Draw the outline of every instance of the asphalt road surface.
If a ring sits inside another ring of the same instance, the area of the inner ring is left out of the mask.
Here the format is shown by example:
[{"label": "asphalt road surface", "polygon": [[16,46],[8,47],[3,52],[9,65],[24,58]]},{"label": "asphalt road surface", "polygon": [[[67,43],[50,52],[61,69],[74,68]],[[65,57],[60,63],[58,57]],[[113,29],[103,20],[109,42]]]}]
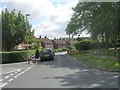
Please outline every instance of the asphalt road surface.
[{"label": "asphalt road surface", "polygon": [[1,73],[2,77],[2,79],[0,79],[0,87],[3,88],[118,88],[118,74],[113,72],[102,71],[89,68],[85,65],[77,61],[73,58],[68,55],[65,55],[61,53],[57,54],[56,53],[55,59],[54,61],[50,61],[40,62],[39,63],[30,65],[31,64],[27,64],[27,62],[22,63],[12,64],[3,65],[3,73]]}]

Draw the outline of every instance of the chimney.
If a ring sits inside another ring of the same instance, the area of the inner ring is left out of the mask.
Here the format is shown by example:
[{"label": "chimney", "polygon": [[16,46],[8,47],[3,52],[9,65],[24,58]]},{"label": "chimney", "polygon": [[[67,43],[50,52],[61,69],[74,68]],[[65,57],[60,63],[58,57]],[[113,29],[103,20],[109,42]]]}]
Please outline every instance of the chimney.
[{"label": "chimney", "polygon": [[45,38],[47,38],[46,35]]},{"label": "chimney", "polygon": [[41,35],[39,37],[41,40]]},{"label": "chimney", "polygon": [[56,38],[53,39],[56,40]]}]

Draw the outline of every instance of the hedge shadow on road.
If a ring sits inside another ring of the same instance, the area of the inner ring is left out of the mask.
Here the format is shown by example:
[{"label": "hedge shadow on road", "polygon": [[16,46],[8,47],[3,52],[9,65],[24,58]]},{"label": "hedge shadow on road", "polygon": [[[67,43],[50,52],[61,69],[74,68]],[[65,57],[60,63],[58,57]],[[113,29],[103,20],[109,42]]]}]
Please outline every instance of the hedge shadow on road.
[{"label": "hedge shadow on road", "polygon": [[83,64],[78,62],[74,60],[73,59],[73,58],[67,55],[60,55],[56,56],[54,61],[46,62],[42,63],[45,65],[49,65],[52,68],[62,68],[66,69],[66,72],[73,71],[73,73],[69,73],[68,75],[63,76],[47,77],[42,79],[59,79],[61,81],[61,85],[64,86],[69,86],[75,88],[118,88],[118,74],[113,74],[110,72],[106,72],[98,70],[94,70],[89,68]]}]

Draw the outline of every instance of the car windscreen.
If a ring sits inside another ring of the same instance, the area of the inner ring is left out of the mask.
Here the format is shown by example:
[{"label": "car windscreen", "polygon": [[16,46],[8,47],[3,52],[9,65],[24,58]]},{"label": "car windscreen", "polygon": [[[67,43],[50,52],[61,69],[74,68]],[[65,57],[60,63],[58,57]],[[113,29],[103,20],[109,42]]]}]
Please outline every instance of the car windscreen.
[{"label": "car windscreen", "polygon": [[50,54],[51,52],[51,50],[42,50],[41,53],[44,54]]}]

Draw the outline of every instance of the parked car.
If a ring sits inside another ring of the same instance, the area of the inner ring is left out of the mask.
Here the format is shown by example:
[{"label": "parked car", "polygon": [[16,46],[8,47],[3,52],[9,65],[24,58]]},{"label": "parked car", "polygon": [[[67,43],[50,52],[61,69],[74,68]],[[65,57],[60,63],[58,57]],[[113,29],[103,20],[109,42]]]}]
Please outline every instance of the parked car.
[{"label": "parked car", "polygon": [[47,50],[44,49],[42,51],[41,49],[40,55],[41,61],[50,60],[54,60],[55,53],[53,53],[55,52],[49,49],[45,49]]}]

